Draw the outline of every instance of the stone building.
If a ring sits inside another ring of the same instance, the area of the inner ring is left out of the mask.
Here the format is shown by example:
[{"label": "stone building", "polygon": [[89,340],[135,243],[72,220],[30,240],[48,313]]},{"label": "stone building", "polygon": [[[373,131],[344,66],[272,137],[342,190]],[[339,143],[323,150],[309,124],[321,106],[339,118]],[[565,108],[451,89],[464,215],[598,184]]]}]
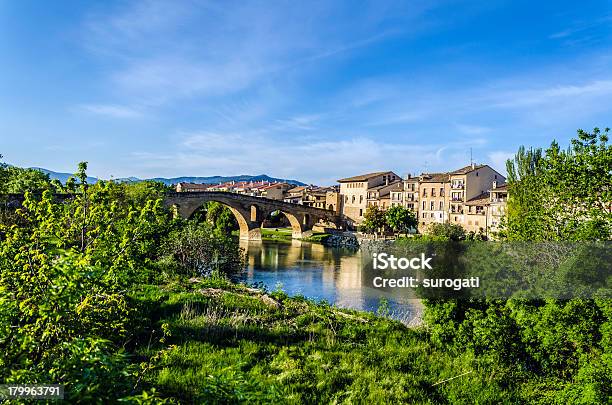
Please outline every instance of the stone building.
[{"label": "stone building", "polygon": [[179,192],[197,192],[208,191],[208,188],[211,187],[211,184],[199,184],[193,183],[181,182],[176,185],[176,191]]},{"label": "stone building", "polygon": [[369,191],[381,186],[389,186],[401,179],[400,177],[392,171],[385,171],[366,174],[338,180],[340,184],[340,212],[354,225],[360,224],[363,220],[363,216],[367,207]]},{"label": "stone building", "polygon": [[420,232],[425,232],[430,223],[443,223],[448,221],[448,203],[450,187],[449,173],[424,173],[419,176],[418,190],[419,188],[418,199],[418,227]]},{"label": "stone building", "polygon": [[390,206],[402,206],[416,213],[418,210],[419,182],[419,178],[410,175],[406,175],[402,182],[396,185],[390,192]]},{"label": "stone building", "polygon": [[489,230],[492,233],[498,232],[501,220],[506,214],[506,208],[508,197],[508,189],[506,184],[497,185],[499,184],[497,182],[493,182],[491,190],[489,192],[490,195],[489,202],[488,218]]},{"label": "stone building", "polygon": [[285,194],[289,189],[293,188],[293,185],[286,183],[274,183],[267,186],[261,187],[261,197],[277,200],[284,200]]},{"label": "stone building", "polygon": [[[505,183],[505,177],[487,165],[479,165],[471,164],[455,171],[449,174],[450,188],[449,211],[449,221],[452,223],[461,224],[467,229],[468,224],[466,216],[467,201],[480,200],[488,196],[488,192],[492,187],[494,182],[501,183]],[[478,227],[483,227],[482,221],[478,221],[479,223]],[[479,205],[470,205],[475,207]],[[475,227],[472,223],[471,227]]]}]

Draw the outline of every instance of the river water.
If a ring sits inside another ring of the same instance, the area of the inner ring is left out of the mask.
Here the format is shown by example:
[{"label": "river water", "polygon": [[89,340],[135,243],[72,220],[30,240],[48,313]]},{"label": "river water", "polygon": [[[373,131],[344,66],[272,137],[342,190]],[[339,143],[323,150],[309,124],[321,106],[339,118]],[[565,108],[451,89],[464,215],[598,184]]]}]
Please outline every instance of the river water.
[{"label": "river water", "polygon": [[[324,300],[339,307],[375,312],[386,306],[389,310],[383,312],[394,318],[406,323],[418,323],[422,312],[422,306],[418,300],[397,289],[378,289],[371,286],[371,278],[362,265],[362,252],[339,247],[327,247],[320,244],[295,240],[290,241],[277,241],[241,242],[241,247],[245,250],[247,257],[246,271],[239,276],[239,280],[251,284],[263,285],[270,291],[280,288],[290,296],[301,295],[317,301]],[[383,297],[389,305],[380,304]]]}]

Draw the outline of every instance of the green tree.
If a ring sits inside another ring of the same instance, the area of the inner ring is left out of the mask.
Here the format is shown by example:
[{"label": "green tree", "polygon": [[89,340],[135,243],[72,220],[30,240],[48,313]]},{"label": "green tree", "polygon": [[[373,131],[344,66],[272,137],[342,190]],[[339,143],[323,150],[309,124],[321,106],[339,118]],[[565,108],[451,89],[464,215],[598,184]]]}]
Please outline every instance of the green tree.
[{"label": "green tree", "polygon": [[233,231],[239,229],[238,223],[234,215],[228,207],[218,202],[208,202],[206,209],[206,220],[214,226],[215,231],[221,235],[229,235]]},{"label": "green tree", "polygon": [[580,130],[568,149],[562,150],[555,141],[544,153],[539,149],[526,150],[522,146],[513,160],[507,162],[509,193],[508,207],[504,233],[509,240],[606,240],[612,236],[612,147],[608,142],[608,127],[603,132],[596,128],[591,132]]},{"label": "green tree", "polygon": [[178,263],[178,272],[190,276],[206,276],[216,272],[226,274],[237,273],[243,269],[244,259],[236,240],[230,237],[218,235],[210,223],[197,223],[191,220],[186,226],[171,233],[164,245],[163,252],[171,258],[170,263]]},{"label": "green tree", "polygon": [[406,233],[413,229],[417,228],[418,222],[417,218],[414,212],[404,207],[400,206],[392,206],[386,211],[385,216],[386,223],[394,232],[399,233]]},{"label": "green tree", "polygon": [[29,168],[22,168],[11,166],[3,168],[4,186],[4,192],[9,193],[22,193],[29,190],[39,192],[47,189],[56,192],[55,188],[51,182],[48,175],[38,170]]},{"label": "green tree", "polygon": [[427,229],[427,234],[431,236],[445,240],[457,241],[461,241],[466,239],[466,234],[465,230],[462,226],[458,224],[446,223],[431,223]]},{"label": "green tree", "polygon": [[377,234],[382,230],[386,223],[386,219],[385,212],[375,205],[368,206],[364,215],[364,220],[362,224],[361,228],[364,232]]}]

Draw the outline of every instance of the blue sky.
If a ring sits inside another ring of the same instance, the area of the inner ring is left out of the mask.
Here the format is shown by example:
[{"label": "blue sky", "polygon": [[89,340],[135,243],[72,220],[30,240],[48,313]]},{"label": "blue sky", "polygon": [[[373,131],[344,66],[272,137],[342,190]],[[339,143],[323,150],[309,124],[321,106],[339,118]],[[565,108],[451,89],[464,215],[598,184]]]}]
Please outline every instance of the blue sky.
[{"label": "blue sky", "polygon": [[453,169],[469,163],[470,147],[476,162],[488,163],[503,172],[503,163],[520,145],[546,146],[553,138],[566,145],[577,129],[612,126],[612,2],[606,1],[347,1],[114,1],[96,2],[72,1],[0,0],[0,151],[8,163],[73,172],[78,161],[89,160],[91,174],[99,177],[262,174],[329,185],[339,178],[365,172],[390,169],[400,174]]}]

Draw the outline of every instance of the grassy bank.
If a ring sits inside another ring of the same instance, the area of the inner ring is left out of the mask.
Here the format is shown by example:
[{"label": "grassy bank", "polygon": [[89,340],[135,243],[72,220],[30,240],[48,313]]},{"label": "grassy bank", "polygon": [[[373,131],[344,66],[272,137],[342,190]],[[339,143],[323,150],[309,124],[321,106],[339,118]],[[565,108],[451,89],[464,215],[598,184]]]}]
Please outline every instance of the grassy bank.
[{"label": "grassy bank", "polygon": [[[292,228],[261,228],[262,240],[283,240],[290,241],[292,238]],[[318,232],[314,232],[311,236],[300,238],[300,240],[317,243],[322,243],[331,235],[327,233]]]},{"label": "grassy bank", "polygon": [[[139,340],[148,343],[136,345],[135,354],[144,360],[140,386],[150,392],[154,389],[158,397],[190,403],[234,403],[238,402],[295,403],[373,402],[444,403],[487,403],[512,401],[513,395],[504,389],[508,376],[497,365],[480,363],[470,352],[456,353],[431,347],[425,330],[410,329],[398,322],[366,313],[335,308],[324,303],[315,303],[299,297],[291,299],[281,292],[268,293],[232,284],[221,279],[207,279],[162,286],[143,286],[137,295],[139,304],[149,315]],[[464,376],[444,382],[440,382],[460,375]]]}]

